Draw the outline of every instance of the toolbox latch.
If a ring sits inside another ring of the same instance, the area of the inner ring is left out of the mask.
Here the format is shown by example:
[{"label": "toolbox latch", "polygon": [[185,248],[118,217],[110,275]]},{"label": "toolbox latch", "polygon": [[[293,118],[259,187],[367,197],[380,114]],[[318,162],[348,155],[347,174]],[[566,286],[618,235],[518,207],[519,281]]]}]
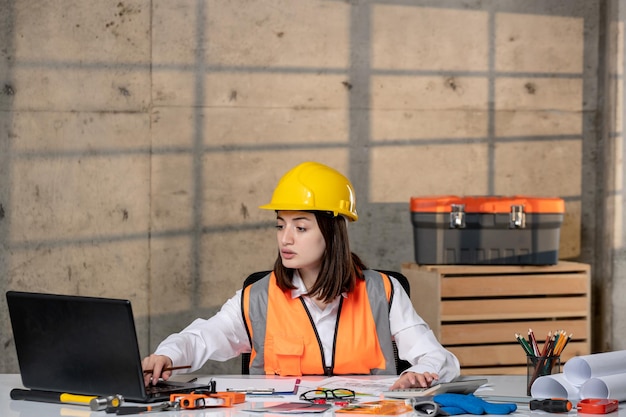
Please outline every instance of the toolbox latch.
[{"label": "toolbox latch", "polygon": [[465,204],[451,204],[450,221],[450,229],[462,228],[466,228],[465,217]]},{"label": "toolbox latch", "polygon": [[525,228],[525,220],[524,205],[511,205],[510,219],[509,228],[514,229]]}]

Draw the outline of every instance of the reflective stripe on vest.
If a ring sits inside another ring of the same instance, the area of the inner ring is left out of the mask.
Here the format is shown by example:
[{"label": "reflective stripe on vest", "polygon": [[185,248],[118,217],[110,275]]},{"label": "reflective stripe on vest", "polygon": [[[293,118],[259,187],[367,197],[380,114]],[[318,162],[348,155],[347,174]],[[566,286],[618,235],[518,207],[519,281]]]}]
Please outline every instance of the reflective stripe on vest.
[{"label": "reflective stripe on vest", "polygon": [[[250,374],[307,375],[321,375],[326,373],[320,343],[301,298],[292,299],[290,290],[285,291],[279,290],[273,272],[243,290],[242,305],[244,318],[251,340],[252,349],[250,363]],[[335,339],[332,374],[396,374],[395,362],[389,323],[389,307],[393,289],[389,277],[376,271],[366,269],[363,280],[358,279],[354,291],[342,299]]]}]

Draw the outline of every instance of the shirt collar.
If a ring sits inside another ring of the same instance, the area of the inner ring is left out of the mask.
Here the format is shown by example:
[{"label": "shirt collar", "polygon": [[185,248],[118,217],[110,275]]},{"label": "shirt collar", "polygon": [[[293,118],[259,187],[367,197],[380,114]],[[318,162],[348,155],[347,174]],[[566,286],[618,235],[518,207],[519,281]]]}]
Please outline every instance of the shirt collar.
[{"label": "shirt collar", "polygon": [[[302,296],[308,295],[307,289],[302,279],[297,270],[295,270],[292,279],[292,283],[296,288],[291,290],[291,295],[292,299]],[[344,292],[341,294],[344,298],[348,298],[348,293]]]}]

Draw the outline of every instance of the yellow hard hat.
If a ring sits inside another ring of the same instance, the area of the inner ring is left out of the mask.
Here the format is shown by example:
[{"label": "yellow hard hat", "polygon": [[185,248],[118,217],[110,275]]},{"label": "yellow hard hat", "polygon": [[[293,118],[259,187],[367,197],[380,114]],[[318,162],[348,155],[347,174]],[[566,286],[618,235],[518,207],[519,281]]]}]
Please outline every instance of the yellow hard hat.
[{"label": "yellow hard hat", "polygon": [[351,221],[356,221],[358,217],[356,209],[355,194],[352,184],[346,177],[337,171],[325,165],[315,162],[304,162],[291,169],[280,180],[273,193],[271,203],[258,207],[262,209],[273,210],[320,211],[331,212],[335,215],[343,215]]}]

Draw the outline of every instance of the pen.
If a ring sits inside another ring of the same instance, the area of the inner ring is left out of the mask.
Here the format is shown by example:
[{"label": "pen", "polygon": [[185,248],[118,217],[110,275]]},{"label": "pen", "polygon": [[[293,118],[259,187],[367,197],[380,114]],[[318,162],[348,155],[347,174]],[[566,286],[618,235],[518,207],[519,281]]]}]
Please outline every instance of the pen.
[{"label": "pen", "polygon": [[[168,367],[162,369],[161,372],[163,372],[181,369],[187,369],[191,368],[191,365],[186,365],[182,366],[178,366]],[[153,369],[149,370],[144,370],[143,372],[144,374],[148,374],[153,373]]]},{"label": "pen", "polygon": [[276,391],[272,388],[264,389],[255,389],[251,388],[247,389],[239,389],[227,388],[226,391],[229,392],[235,392],[244,393],[248,395],[274,395]]}]

